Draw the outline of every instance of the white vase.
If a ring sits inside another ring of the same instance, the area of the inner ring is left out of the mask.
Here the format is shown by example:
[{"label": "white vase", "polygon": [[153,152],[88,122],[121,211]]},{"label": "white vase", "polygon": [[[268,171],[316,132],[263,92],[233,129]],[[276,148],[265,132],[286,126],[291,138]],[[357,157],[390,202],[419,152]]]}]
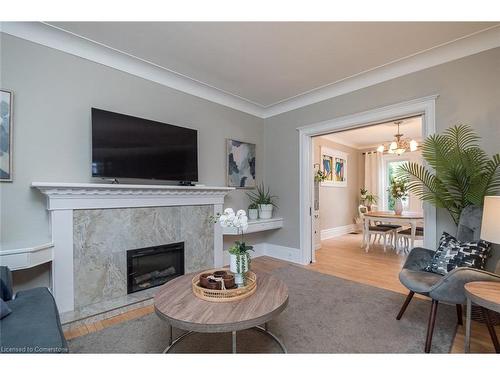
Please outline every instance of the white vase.
[{"label": "white vase", "polygon": [[259,217],[262,219],[268,219],[272,218],[273,206],[272,204],[259,204]]},{"label": "white vase", "polygon": [[396,215],[401,215],[403,211],[403,203],[401,198],[396,198],[395,203],[394,212],[395,210]]},{"label": "white vase", "polygon": [[239,286],[244,286],[244,275],[249,269],[249,257],[245,254],[240,255],[230,254],[230,270],[234,275],[235,279],[235,283]]},{"label": "white vase", "polygon": [[254,220],[258,219],[258,209],[248,209],[248,214],[249,220]]}]

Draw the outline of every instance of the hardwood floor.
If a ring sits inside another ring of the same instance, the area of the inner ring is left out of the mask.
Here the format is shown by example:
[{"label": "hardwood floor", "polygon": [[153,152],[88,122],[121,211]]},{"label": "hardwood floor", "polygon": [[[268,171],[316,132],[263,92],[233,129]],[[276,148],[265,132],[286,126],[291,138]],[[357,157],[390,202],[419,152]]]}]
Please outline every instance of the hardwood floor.
[{"label": "hardwood floor", "polygon": [[[360,246],[361,236],[348,234],[343,236],[323,241],[321,249],[316,252],[316,263],[306,266],[307,269],[397,292],[402,294],[401,304],[404,300],[404,296],[409,292],[399,282],[398,275],[404,262],[404,257],[395,254],[393,250],[388,249],[385,254],[381,246],[375,244],[367,254]],[[153,306],[147,306],[95,323],[87,324],[72,330],[65,332],[65,337],[69,339],[84,335],[154,312]],[[472,325],[471,352],[476,353],[494,353],[494,348],[485,325],[473,321]],[[274,269],[286,266],[290,263],[269,257],[259,257],[252,260],[252,268],[258,272],[270,272]],[[451,353],[464,353],[464,343],[465,331],[464,326],[458,326]],[[394,311],[395,317],[398,311]]]},{"label": "hardwood floor", "polygon": [[388,248],[386,253],[383,252],[383,246],[376,244],[371,246],[370,250],[367,254],[360,246],[361,242],[361,234],[349,234],[323,241],[321,249],[316,251],[316,262],[306,267],[309,269],[365,284],[402,293],[407,294],[407,290],[399,281],[398,276],[406,258],[397,254],[392,250]]}]

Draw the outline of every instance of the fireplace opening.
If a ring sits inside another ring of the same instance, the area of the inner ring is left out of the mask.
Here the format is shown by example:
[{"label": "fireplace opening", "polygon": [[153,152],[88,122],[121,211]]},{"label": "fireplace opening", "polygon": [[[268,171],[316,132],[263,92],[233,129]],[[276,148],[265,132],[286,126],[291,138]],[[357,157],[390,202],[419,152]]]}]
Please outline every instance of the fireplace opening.
[{"label": "fireplace opening", "polygon": [[176,277],[184,274],[184,242],[163,245],[131,250],[127,250],[127,294],[161,285]]}]

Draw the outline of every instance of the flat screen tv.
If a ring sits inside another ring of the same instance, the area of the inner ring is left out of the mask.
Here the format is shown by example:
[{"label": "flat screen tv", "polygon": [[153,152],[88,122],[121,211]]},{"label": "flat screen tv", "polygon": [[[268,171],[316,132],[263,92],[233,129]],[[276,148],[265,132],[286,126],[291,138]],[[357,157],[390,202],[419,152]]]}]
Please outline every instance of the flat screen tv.
[{"label": "flat screen tv", "polygon": [[197,140],[197,131],[195,130],[108,111],[92,108],[92,177],[150,179],[171,181],[194,182],[198,181]]}]

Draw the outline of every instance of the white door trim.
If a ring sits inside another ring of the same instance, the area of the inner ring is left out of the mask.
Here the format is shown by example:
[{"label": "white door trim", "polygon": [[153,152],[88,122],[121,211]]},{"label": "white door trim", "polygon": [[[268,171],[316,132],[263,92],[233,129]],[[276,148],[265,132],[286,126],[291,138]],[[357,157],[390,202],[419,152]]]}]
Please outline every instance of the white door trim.
[{"label": "white door trim", "polygon": [[[300,179],[299,183],[300,205],[299,214],[301,259],[304,264],[310,263],[312,258],[313,239],[312,234],[312,217],[313,171],[311,159],[312,149],[312,137],[337,131],[346,130],[382,122],[388,122],[400,118],[415,115],[422,115],[422,135],[426,137],[436,132],[435,113],[435,104],[438,94],[398,103],[324,121],[307,125],[297,128],[299,132],[299,173]],[[424,217],[426,225],[424,245],[429,248],[436,248],[436,210],[434,206],[424,202]]]}]

